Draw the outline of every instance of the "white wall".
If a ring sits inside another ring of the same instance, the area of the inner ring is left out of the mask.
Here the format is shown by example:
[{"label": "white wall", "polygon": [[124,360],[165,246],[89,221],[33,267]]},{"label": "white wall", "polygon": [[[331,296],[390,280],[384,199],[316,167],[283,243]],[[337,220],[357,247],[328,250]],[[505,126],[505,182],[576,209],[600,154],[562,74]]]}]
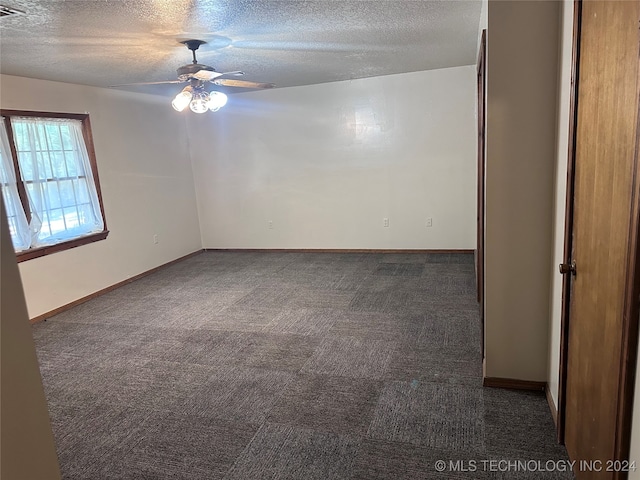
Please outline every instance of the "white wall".
[{"label": "white wall", "polygon": [[488,4],[489,0],[482,0],[478,34],[477,46],[476,50],[479,51],[481,40],[483,30],[488,29]]},{"label": "white wall", "polygon": [[[106,240],[20,263],[20,269],[30,317],[35,317],[152,268],[200,249],[201,245],[192,172],[184,117],[175,113],[165,98],[119,91],[8,76],[0,76],[0,104],[2,108],[58,112],[89,112],[90,116],[107,223],[110,233]],[[159,244],[153,245],[153,234],[159,235]]]},{"label": "white wall", "polygon": [[563,262],[564,252],[564,233],[567,172],[569,141],[569,128],[573,26],[573,0],[562,0],[562,14],[560,30],[559,70],[556,156],[554,202],[553,235],[553,253],[550,268],[550,283],[551,287],[550,302],[550,314],[551,320],[549,342],[549,363],[548,380],[549,388],[556,408],[558,404],[559,375],[562,297],[562,278],[558,270],[558,265]]},{"label": "white wall", "polygon": [[[240,94],[231,97],[227,106],[215,114],[189,117],[191,151],[194,167],[201,228],[204,248],[471,249],[475,247],[476,136],[475,129],[475,65],[454,68]],[[427,217],[433,218],[433,227],[426,228]],[[391,226],[383,228],[383,218],[388,218]]]},{"label": "white wall", "polygon": [[490,1],[488,12],[489,53],[488,58],[485,262],[485,373],[487,377],[510,378],[546,382],[548,370],[549,322],[549,266],[551,261],[554,170],[556,162],[556,110],[559,4],[555,2],[526,1],[512,2]]}]

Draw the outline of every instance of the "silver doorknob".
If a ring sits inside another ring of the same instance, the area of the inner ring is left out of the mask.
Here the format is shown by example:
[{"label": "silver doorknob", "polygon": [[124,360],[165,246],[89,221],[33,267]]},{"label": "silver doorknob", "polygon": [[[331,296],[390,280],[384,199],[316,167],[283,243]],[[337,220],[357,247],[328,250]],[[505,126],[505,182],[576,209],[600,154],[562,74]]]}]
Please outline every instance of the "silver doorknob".
[{"label": "silver doorknob", "polygon": [[566,274],[571,273],[574,277],[576,274],[576,264],[575,259],[571,264],[565,263],[563,263],[559,264],[559,270],[561,274]]}]

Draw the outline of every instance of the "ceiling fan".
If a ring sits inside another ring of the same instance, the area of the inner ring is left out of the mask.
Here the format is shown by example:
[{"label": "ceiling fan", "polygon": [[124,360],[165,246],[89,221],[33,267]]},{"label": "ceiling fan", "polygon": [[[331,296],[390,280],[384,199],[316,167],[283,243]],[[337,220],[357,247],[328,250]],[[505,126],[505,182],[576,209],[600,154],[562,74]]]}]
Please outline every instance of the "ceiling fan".
[{"label": "ceiling fan", "polygon": [[213,67],[198,63],[196,56],[196,51],[205,41],[193,39],[180,42],[186,46],[192,53],[193,58],[192,63],[182,66],[177,69],[178,80],[126,84],[111,86],[113,87],[189,83],[174,99],[171,104],[176,111],[183,111],[188,104],[193,113],[204,113],[208,110],[216,111],[226,104],[227,97],[224,93],[215,91],[207,92],[205,88],[206,83],[229,87],[260,89],[274,88],[275,84],[247,81],[234,79],[220,78],[226,76],[241,76],[245,73],[241,71],[223,72],[217,72]]}]

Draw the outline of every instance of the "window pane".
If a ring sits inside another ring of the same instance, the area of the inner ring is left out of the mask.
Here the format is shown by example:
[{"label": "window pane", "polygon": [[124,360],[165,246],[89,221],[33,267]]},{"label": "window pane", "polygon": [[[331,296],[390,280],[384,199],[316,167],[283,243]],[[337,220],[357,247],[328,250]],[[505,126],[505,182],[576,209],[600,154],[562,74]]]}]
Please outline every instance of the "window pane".
[{"label": "window pane", "polygon": [[3,185],[2,190],[3,198],[9,226],[10,234],[15,251],[20,251],[29,247],[27,243],[29,236],[27,229],[26,220],[24,217],[18,218],[18,214],[23,215],[22,210],[22,205],[19,200],[16,189],[13,194],[10,194],[8,185]]},{"label": "window pane", "polygon": [[16,236],[17,234],[16,216],[8,216],[7,219],[8,221],[10,234],[12,238]]},{"label": "window pane", "polygon": [[46,143],[45,148],[52,151],[62,151],[62,142],[60,136],[59,129],[57,124],[47,124],[44,125],[46,136]]},{"label": "window pane", "polygon": [[70,151],[74,150],[74,145],[71,139],[71,133],[68,125],[62,125],[60,126],[60,130],[62,137],[62,146],[64,150],[66,150]]},{"label": "window pane", "polygon": [[[27,195],[30,199],[34,197],[34,194],[35,184],[31,183],[25,183],[25,189],[27,193]],[[31,213],[33,213],[32,209],[32,205],[30,203],[29,208],[30,206]]]},{"label": "window pane", "polygon": [[77,208],[75,206],[71,208],[64,208],[64,216],[67,229],[74,229],[79,227],[80,225]]},{"label": "window pane", "polygon": [[86,179],[79,179],[73,181],[75,187],[77,198],[78,203],[89,203],[90,201],[89,193]]},{"label": "window pane", "polygon": [[46,184],[44,190],[47,197],[48,204],[48,208],[59,208],[63,206],[61,202],[61,198],[58,186],[55,182],[51,182]]},{"label": "window pane", "polygon": [[75,206],[77,202],[73,186],[73,180],[65,180],[58,182],[61,199],[62,205],[64,207],[68,207]]},{"label": "window pane", "polygon": [[75,161],[74,153],[65,151],[64,156],[65,154],[66,165],[69,178],[70,177],[75,177],[84,175],[82,167],[79,162]]},{"label": "window pane", "polygon": [[21,246],[22,242],[20,237],[19,228],[19,222],[17,217],[12,215],[7,217],[10,234],[14,248],[17,252],[22,250],[27,247],[22,245]]},{"label": "window pane", "polygon": [[53,178],[53,175],[49,158],[48,151],[38,151],[36,155],[37,155],[37,179],[45,180],[49,178]]},{"label": "window pane", "polygon": [[52,151],[50,157],[52,165],[53,175],[56,177],[67,177],[67,170],[66,166],[64,153],[61,151]]},{"label": "window pane", "polygon": [[42,141],[44,133],[43,129],[43,125],[34,125],[34,131],[35,135],[30,135],[28,130],[25,131],[27,135],[28,147],[31,150],[35,150],[36,152],[40,152],[44,149],[43,141]]},{"label": "window pane", "polygon": [[90,231],[95,232],[100,231],[103,227],[98,223],[96,221],[95,216],[92,205],[89,203],[78,205],[81,222],[83,225],[87,225],[91,227]]},{"label": "window pane", "polygon": [[25,181],[34,181],[34,174],[32,154],[29,152],[19,152],[18,155],[20,167],[21,178]]},{"label": "window pane", "polygon": [[45,211],[41,213],[42,217],[41,220],[42,222],[42,226],[38,238],[45,238],[51,235],[51,229],[50,225],[49,212]]},{"label": "window pane", "polygon": [[29,248],[31,240],[31,236],[23,206],[18,191],[18,179],[15,171],[11,148],[5,124],[5,119],[0,115],[0,187],[9,226],[11,239],[15,250],[20,251]]},{"label": "window pane", "polygon": [[27,142],[26,132],[24,124],[20,123],[12,122],[15,144],[16,142],[16,147],[18,151],[25,151],[30,150],[26,142]]},{"label": "window pane", "polygon": [[92,164],[85,145],[82,121],[73,119],[25,117],[11,117],[18,150],[18,162],[23,172],[24,183],[32,213],[32,230],[38,232],[34,247],[53,244],[103,230],[104,225],[96,189],[91,171]]},{"label": "window pane", "polygon": [[14,210],[16,205],[13,196],[9,194],[8,186],[3,184],[2,188],[3,198],[5,205],[5,210],[7,211],[7,215],[10,216]]},{"label": "window pane", "polygon": [[56,234],[62,232],[66,230],[65,223],[64,215],[62,209],[50,209],[46,218],[48,219],[49,227],[51,234]]}]

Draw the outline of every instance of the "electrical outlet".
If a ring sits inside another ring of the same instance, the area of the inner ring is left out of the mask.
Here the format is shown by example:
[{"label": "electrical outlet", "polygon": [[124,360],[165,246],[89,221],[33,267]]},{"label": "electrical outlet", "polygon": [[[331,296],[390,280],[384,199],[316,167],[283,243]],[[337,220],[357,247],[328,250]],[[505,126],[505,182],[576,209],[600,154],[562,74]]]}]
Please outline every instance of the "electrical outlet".
[{"label": "electrical outlet", "polygon": [[154,234],[153,237],[153,242],[154,244],[158,244],[159,243],[158,239],[158,235],[156,234]]},{"label": "electrical outlet", "polygon": [[383,226],[385,227],[389,227],[389,220],[388,218],[384,218],[383,221]]},{"label": "electrical outlet", "polygon": [[432,227],[432,217],[431,219],[430,217],[426,219],[426,227]]},{"label": "electrical outlet", "polygon": [[273,229],[273,222],[274,221],[270,220],[266,223],[268,223],[268,229]]}]

